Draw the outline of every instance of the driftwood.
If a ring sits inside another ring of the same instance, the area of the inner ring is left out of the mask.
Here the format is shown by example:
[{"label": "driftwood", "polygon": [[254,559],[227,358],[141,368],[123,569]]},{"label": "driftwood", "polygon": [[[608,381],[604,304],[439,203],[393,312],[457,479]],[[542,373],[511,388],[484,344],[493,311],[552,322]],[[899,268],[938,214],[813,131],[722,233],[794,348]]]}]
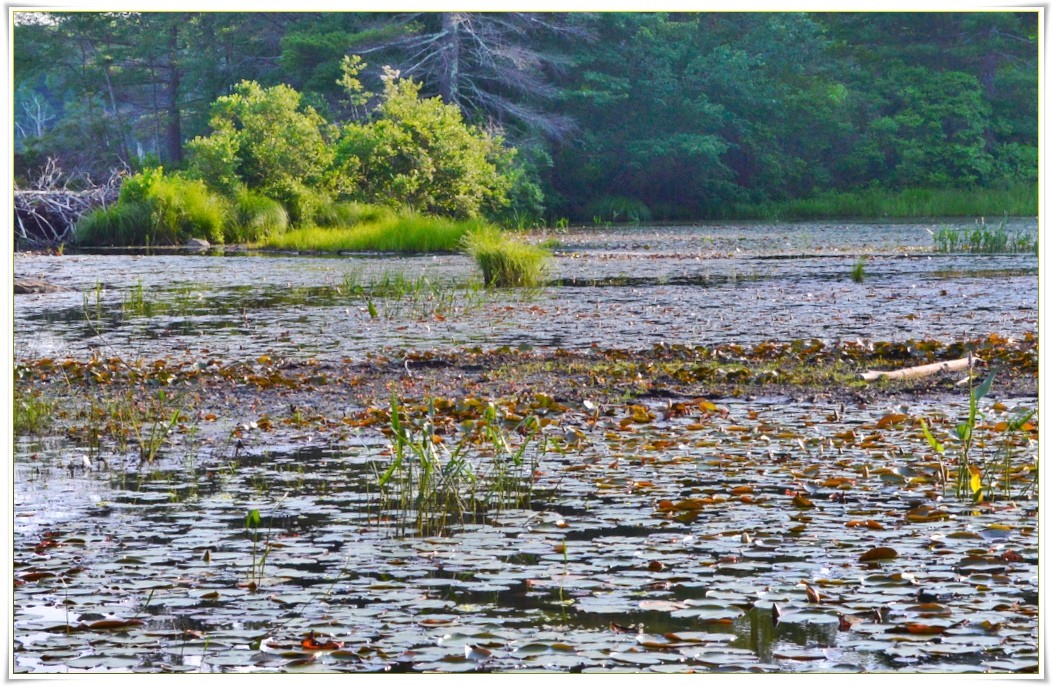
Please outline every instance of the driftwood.
[{"label": "driftwood", "polygon": [[107,206],[117,201],[118,191],[115,187],[104,186],[84,191],[54,190],[14,190],[14,224],[15,236],[18,243],[32,247],[59,245],[72,239],[75,226],[82,216],[97,208]]},{"label": "driftwood", "polygon": [[873,381],[880,378],[895,379],[904,379],[919,378],[947,371],[957,371],[968,368],[972,364],[982,361],[978,358],[974,356],[955,360],[928,364],[891,371],[868,371],[861,374],[862,380]]},{"label": "driftwood", "polygon": [[29,277],[15,277],[13,283],[14,294],[21,294],[46,293],[69,291],[70,289],[46,281],[42,279]]},{"label": "driftwood", "polygon": [[[56,246],[70,241],[73,237],[75,226],[82,216],[95,209],[113,204],[118,200],[120,183],[125,174],[124,170],[116,171],[104,185],[96,185],[88,178],[80,178],[78,184],[86,188],[79,190],[72,190],[68,187],[75,181],[74,177],[65,175],[53,159],[49,159],[45,167],[31,184],[31,189],[14,188],[14,230],[16,243],[25,247],[45,247]],[[59,180],[66,177],[65,185],[59,185]]]}]

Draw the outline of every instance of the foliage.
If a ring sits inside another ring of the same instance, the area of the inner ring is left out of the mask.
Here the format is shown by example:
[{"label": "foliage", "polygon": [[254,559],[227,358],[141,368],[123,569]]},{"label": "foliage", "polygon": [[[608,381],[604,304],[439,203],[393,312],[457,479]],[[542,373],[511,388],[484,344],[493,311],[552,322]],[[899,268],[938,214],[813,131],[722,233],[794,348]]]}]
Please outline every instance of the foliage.
[{"label": "foliage", "polygon": [[1037,237],[1025,232],[1009,234],[1003,220],[995,227],[988,227],[984,219],[978,221],[973,229],[955,229],[948,227],[942,227],[936,232],[932,232],[936,252],[949,253],[964,252],[988,254],[1003,253],[1037,252],[1038,243]]},{"label": "foliage", "polygon": [[268,236],[284,233],[289,227],[289,215],[283,206],[275,200],[240,187],[235,196],[231,209],[230,217],[224,228],[224,239],[230,243],[249,243],[258,241]]},{"label": "foliage", "polygon": [[261,244],[273,248],[299,250],[340,251],[424,252],[455,251],[466,234],[483,225],[474,219],[461,221],[438,217],[431,217],[407,211],[396,213],[391,210],[344,203],[347,218],[361,223],[348,223],[336,228],[311,227],[295,229],[284,234],[269,237]]},{"label": "foliage", "polygon": [[332,162],[332,151],[327,137],[328,127],[324,119],[311,107],[300,108],[301,95],[290,87],[281,85],[265,88],[254,82],[244,81],[235,87],[233,94],[221,97],[213,104],[210,125],[212,132],[209,136],[195,138],[188,146],[190,171],[225,193],[233,192],[238,182],[287,204],[294,203],[299,196],[301,187],[323,189],[330,183],[326,176]]},{"label": "foliage", "polygon": [[486,286],[507,287],[530,287],[539,285],[545,276],[549,253],[542,248],[510,239],[493,227],[484,226],[467,234],[462,241],[464,249],[476,262],[482,271]]},{"label": "foliage", "polygon": [[352,197],[367,202],[410,206],[416,210],[466,218],[506,205],[509,180],[499,169],[514,152],[503,148],[502,140],[466,124],[457,108],[443,103],[438,98],[420,99],[420,85],[391,74],[385,84],[384,98],[372,121],[364,124],[353,123],[344,127],[338,146],[337,163],[346,174],[354,173]]},{"label": "foliage", "polygon": [[[660,219],[734,216],[736,211],[793,201],[919,188],[975,195],[970,216],[1010,211],[988,190],[1026,186],[1036,199],[1038,158],[1038,13],[1031,11],[951,12],[437,13],[362,13],[56,12],[19,10],[13,17],[15,179],[23,181],[49,157],[73,175],[107,178],[114,169],[138,170],[157,159],[172,171],[187,163],[192,173],[230,197],[240,184],[284,203],[293,222],[315,223],[314,209],[345,198],[411,204],[418,209],[468,217],[481,213],[524,227],[536,223],[542,202],[551,215],[592,222],[591,204],[616,196],[636,199]],[[508,151],[473,157],[420,132],[440,125],[427,96],[437,95],[472,124],[528,153],[508,163]],[[422,84],[406,122],[382,112],[390,85],[377,75],[387,63]],[[860,202],[852,207],[882,217],[881,206]],[[325,121],[343,124],[345,142]],[[434,197],[423,189],[430,184],[445,187]],[[1020,206],[1036,213],[1036,200]]]},{"label": "foliage", "polygon": [[119,202],[115,205],[97,210],[83,218],[77,229],[77,241],[86,245],[162,245],[181,244],[191,237],[203,238],[216,243],[223,242],[228,206],[225,199],[210,191],[203,182],[174,175],[165,175],[160,167],[127,178],[122,185]]}]

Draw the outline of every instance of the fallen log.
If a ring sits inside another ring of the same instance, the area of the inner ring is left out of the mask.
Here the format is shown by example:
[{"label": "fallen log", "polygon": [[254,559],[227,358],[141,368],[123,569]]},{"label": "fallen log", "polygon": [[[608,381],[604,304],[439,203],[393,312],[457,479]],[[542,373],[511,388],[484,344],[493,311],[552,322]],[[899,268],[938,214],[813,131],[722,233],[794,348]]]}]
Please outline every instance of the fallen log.
[{"label": "fallen log", "polygon": [[983,361],[979,358],[974,356],[955,360],[928,364],[890,371],[868,371],[861,374],[861,378],[866,381],[873,381],[880,378],[893,379],[903,379],[920,378],[947,371],[957,371],[968,368],[970,365]]}]

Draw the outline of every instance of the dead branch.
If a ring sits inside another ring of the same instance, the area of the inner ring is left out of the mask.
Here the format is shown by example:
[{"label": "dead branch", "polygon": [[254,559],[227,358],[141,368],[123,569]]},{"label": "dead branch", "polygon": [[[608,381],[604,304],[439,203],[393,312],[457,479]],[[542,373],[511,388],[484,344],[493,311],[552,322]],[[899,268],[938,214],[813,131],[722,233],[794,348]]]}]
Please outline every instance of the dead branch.
[{"label": "dead branch", "polygon": [[972,356],[966,358],[917,366],[891,371],[868,371],[861,374],[862,380],[873,381],[880,378],[893,379],[905,379],[920,378],[947,371],[957,371],[965,369],[974,364],[983,361],[976,357]]}]

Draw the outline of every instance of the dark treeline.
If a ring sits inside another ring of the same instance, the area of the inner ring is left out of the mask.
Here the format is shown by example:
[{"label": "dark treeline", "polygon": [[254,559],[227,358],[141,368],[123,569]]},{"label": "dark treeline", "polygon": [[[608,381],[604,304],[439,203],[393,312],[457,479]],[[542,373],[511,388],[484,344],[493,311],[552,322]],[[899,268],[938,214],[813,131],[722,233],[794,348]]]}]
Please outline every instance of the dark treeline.
[{"label": "dark treeline", "polygon": [[[103,180],[116,168],[181,167],[189,140],[208,134],[212,104],[242,81],[289,85],[328,122],[367,121],[379,102],[385,65],[422,84],[422,93],[459,106],[467,119],[518,148],[518,163],[543,189],[547,217],[659,219],[726,216],[736,206],[866,189],[1001,188],[1037,182],[1037,12],[902,13],[95,13],[26,13],[17,14],[13,35],[16,180],[25,185],[53,158],[68,173]],[[537,212],[537,197],[523,198],[523,211]],[[348,55],[364,68],[347,70]]]}]

